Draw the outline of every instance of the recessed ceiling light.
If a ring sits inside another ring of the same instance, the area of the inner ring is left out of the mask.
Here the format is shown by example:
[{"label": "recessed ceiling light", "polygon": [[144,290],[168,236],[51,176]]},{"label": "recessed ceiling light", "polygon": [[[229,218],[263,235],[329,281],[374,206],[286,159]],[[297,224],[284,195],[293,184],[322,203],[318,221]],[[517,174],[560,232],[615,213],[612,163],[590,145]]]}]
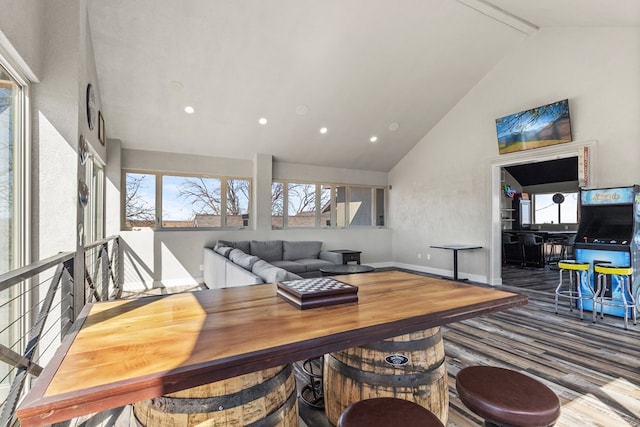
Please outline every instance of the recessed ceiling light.
[{"label": "recessed ceiling light", "polygon": [[191,106],[186,106],[185,108],[184,106],[184,111],[189,114],[193,114],[195,111],[195,109]]},{"label": "recessed ceiling light", "polygon": [[328,131],[329,130],[325,127],[323,127],[320,129],[320,133],[322,134],[326,134]]},{"label": "recessed ceiling light", "polygon": [[268,121],[267,120],[267,119],[263,117],[258,120],[259,124],[264,125],[266,125]]},{"label": "recessed ceiling light", "polygon": [[370,142],[374,143],[377,142],[378,138],[377,136],[373,136],[370,138]]},{"label": "recessed ceiling light", "polygon": [[394,131],[398,130],[400,125],[396,122],[392,122],[389,126],[389,130],[393,132]]}]

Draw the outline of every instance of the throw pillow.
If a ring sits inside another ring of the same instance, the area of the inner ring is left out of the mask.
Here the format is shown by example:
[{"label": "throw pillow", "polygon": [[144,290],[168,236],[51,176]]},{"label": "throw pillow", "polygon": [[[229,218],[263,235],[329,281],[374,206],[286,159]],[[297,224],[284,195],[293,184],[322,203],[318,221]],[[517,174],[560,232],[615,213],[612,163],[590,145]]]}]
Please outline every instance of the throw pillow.
[{"label": "throw pillow", "polygon": [[220,247],[229,247],[233,248],[233,243],[228,241],[221,240],[217,240],[214,247],[215,252]]},{"label": "throw pillow", "polygon": [[232,261],[238,265],[247,270],[251,271],[254,264],[258,261],[260,261],[260,259],[256,256],[251,255],[242,253],[244,254],[237,256],[236,255],[236,259]]},{"label": "throw pillow", "polygon": [[228,258],[233,262],[235,263],[235,260],[242,256],[242,255],[246,255],[244,252],[239,249],[232,249],[232,251],[230,251]]},{"label": "throw pillow", "polygon": [[221,245],[219,246],[216,245],[216,248],[213,250],[217,253],[223,256],[228,258],[230,253],[233,249],[232,247],[226,246]]},{"label": "throw pillow", "polygon": [[264,280],[265,283],[274,283],[279,281],[288,280],[289,274],[286,270],[276,267],[263,260],[259,260],[253,265],[252,272]]}]

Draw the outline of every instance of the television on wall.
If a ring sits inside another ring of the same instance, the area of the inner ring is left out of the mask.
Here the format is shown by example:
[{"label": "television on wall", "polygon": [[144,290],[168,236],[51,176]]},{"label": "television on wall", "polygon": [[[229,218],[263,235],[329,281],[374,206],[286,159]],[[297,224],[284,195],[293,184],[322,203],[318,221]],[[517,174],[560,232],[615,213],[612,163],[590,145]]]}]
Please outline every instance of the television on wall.
[{"label": "television on wall", "polygon": [[568,99],[556,102],[496,119],[496,124],[499,150],[499,154],[505,154],[525,150],[543,147],[572,141],[571,128]]}]

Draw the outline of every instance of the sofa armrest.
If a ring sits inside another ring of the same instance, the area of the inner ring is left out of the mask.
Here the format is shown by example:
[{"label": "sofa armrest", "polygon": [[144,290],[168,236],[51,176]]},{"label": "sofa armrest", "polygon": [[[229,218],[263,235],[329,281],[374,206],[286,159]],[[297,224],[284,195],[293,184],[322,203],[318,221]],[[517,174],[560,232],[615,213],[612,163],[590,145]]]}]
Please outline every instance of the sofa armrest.
[{"label": "sofa armrest", "polygon": [[319,259],[325,260],[339,265],[342,264],[342,254],[335,252],[326,251],[322,250],[319,254]]},{"label": "sofa armrest", "polygon": [[229,262],[225,257],[217,253],[211,248],[204,247],[203,252],[203,280],[205,285],[210,289],[223,287],[226,282],[226,263]]}]

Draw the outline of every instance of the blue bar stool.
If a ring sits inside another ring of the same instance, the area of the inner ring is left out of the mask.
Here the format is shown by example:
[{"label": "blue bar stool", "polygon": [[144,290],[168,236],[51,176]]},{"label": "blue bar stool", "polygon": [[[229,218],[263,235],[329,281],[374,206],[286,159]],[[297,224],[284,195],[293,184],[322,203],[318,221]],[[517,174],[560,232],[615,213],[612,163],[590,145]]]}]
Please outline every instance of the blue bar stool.
[{"label": "blue bar stool", "polygon": [[[631,308],[633,324],[637,325],[637,310],[635,301],[631,291],[631,277],[633,273],[633,268],[629,266],[616,266],[608,264],[596,264],[593,271],[598,274],[597,279],[597,287],[595,301],[599,301],[601,312],[600,317],[604,320],[604,305],[624,307],[624,319],[625,329],[628,329],[628,318],[629,310]],[[610,280],[617,276],[621,282],[620,289],[620,299],[613,295],[606,297],[608,279],[607,281],[607,276],[611,276]],[[594,313],[597,311],[595,303],[594,305]]]},{"label": "blue bar stool", "polygon": [[[558,315],[558,298],[562,297],[570,299],[570,311],[573,311],[573,301],[577,301],[580,312],[580,319],[583,320],[583,305],[582,300],[592,300],[594,303],[593,318],[593,322],[596,321],[595,298],[596,293],[591,285],[589,274],[590,263],[580,262],[573,260],[558,260],[559,276],[560,280],[555,291],[555,311]],[[563,273],[567,270],[569,277],[568,281],[563,281]],[[583,293],[582,283],[589,292]],[[574,272],[575,274],[575,283],[574,280]]]}]

